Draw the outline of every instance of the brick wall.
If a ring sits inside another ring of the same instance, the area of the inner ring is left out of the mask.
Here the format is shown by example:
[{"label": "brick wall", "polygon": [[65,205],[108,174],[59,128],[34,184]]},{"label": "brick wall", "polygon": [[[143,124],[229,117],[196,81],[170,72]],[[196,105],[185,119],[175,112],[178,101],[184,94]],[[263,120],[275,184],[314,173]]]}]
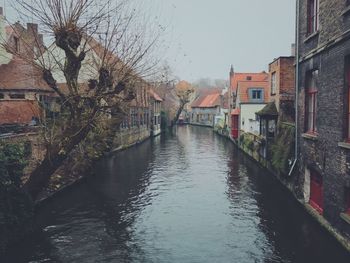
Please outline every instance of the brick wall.
[{"label": "brick wall", "polygon": [[[345,1],[339,0],[326,1],[320,0],[320,30],[310,38],[306,35],[307,15],[306,17],[307,1],[300,1],[300,16],[299,23],[300,27],[299,42],[300,60],[298,94],[299,101],[298,106],[299,112],[298,125],[299,151],[300,149],[299,175],[297,183],[299,197],[303,198],[308,203],[309,177],[309,170],[312,169],[318,172],[322,177],[323,182],[324,208],[323,217],[337,230],[344,236],[350,238],[350,224],[341,218],[341,214],[345,209],[345,188],[350,185],[350,150],[345,147],[340,147],[339,143],[344,143],[345,113],[347,109],[346,97],[347,93],[345,82],[345,57],[350,55],[350,37],[342,34],[345,30],[350,29],[349,15],[341,14],[345,8]],[[307,134],[305,125],[306,95],[306,77],[309,72],[317,69],[319,73],[317,84],[317,113],[316,117],[317,133],[312,135]],[[332,41],[336,36],[341,41]]]}]

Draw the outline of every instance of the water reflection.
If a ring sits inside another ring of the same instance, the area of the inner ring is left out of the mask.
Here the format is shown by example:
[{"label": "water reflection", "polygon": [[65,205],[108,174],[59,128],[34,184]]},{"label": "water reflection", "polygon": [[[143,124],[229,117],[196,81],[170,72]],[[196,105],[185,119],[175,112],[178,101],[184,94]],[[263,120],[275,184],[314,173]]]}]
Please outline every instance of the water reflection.
[{"label": "water reflection", "polygon": [[156,138],[143,144],[116,154],[104,160],[96,166],[96,175],[86,183],[52,202],[41,210],[37,220],[44,230],[38,232],[36,238],[19,244],[8,255],[5,262],[186,262],[330,262],[349,262],[348,256],[306,215],[284,189],[266,172],[239,151],[227,140],[216,135],[209,129],[197,127],[180,127],[170,135]]}]

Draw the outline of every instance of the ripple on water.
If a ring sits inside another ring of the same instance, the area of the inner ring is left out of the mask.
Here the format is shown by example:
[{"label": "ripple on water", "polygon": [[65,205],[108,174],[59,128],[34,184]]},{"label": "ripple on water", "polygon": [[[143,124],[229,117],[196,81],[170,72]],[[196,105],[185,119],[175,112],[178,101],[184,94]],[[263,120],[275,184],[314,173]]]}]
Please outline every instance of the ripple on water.
[{"label": "ripple on water", "polygon": [[[350,262],[334,244],[319,234],[319,229],[311,224],[298,208],[284,205],[286,198],[284,190],[274,193],[276,187],[265,183],[269,176],[256,165],[236,150],[227,140],[213,135],[210,129],[195,127],[179,127],[173,135],[169,135],[166,139],[158,138],[153,142],[149,141],[108,158],[97,167],[97,177],[68,194],[60,196],[54,204],[42,209],[40,217],[45,219],[43,237],[38,239],[28,252],[9,262],[151,262],[211,263],[216,262],[305,262],[304,259],[314,259],[318,262],[346,262]],[[289,220],[287,215],[291,214],[294,220]]]}]

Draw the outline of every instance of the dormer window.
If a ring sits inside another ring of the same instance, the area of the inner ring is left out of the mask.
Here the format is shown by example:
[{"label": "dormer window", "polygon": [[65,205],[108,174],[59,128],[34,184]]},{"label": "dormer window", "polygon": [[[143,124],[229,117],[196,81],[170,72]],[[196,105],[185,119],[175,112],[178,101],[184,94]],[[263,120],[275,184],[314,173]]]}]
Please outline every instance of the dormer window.
[{"label": "dormer window", "polygon": [[260,88],[251,88],[253,89],[249,89],[249,101],[252,102],[263,102],[264,100],[264,90]]}]

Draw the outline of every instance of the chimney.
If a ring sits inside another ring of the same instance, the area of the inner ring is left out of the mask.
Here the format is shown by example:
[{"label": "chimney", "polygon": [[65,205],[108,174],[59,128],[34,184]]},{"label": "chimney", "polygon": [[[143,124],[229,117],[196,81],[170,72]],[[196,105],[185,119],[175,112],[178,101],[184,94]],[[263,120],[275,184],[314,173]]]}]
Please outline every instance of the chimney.
[{"label": "chimney", "polygon": [[296,46],[294,42],[292,45],[291,43],[291,56],[295,57],[296,55]]},{"label": "chimney", "polygon": [[27,31],[31,34],[32,34],[36,37],[38,33],[38,24],[32,23],[27,23]]}]

